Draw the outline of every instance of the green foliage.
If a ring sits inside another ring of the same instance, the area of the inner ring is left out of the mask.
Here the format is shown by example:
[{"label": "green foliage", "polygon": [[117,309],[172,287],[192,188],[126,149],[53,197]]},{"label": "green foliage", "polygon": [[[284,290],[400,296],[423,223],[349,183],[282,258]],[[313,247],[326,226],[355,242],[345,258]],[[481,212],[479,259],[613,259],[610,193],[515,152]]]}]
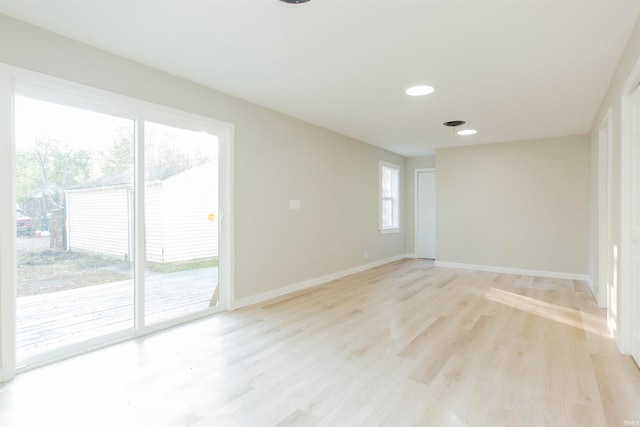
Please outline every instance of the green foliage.
[{"label": "green foliage", "polygon": [[91,169],[91,157],[89,153],[83,150],[73,151],[61,141],[45,139],[39,139],[31,150],[17,152],[17,158],[16,173],[17,177],[16,194],[18,200],[26,200],[41,193],[44,205],[43,210],[61,204],[63,191],[68,187],[82,183],[90,177]]}]

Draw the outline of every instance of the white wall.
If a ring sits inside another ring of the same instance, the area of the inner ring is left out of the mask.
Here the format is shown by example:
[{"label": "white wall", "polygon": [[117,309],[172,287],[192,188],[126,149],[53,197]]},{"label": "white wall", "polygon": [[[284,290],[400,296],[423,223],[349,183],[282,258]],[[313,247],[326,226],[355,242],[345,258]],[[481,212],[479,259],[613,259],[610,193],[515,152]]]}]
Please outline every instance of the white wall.
[{"label": "white wall", "polygon": [[[385,160],[406,167],[403,157],[267,109],[54,34],[0,14],[0,62],[36,71],[79,83],[235,124],[235,295],[237,299],[247,298],[315,278],[405,254],[405,233],[382,235],[378,234],[378,160]],[[300,199],[302,210],[289,210],[289,199]],[[13,207],[13,200],[2,200],[0,205]],[[402,181],[401,198],[405,195]]]},{"label": "white wall", "polygon": [[589,187],[590,147],[587,135],[558,138],[442,149],[436,150],[437,185],[437,261],[465,264],[567,274],[586,275],[588,259]]},{"label": "white wall", "polygon": [[[592,152],[595,157],[598,153],[598,145],[599,127],[609,108],[612,113],[612,191],[612,201],[611,224],[612,242],[611,247],[606,249],[607,251],[620,250],[621,242],[621,195],[620,188],[622,125],[621,92],[635,65],[640,59],[640,19],[636,24],[628,43],[621,57],[606,94],[591,127],[590,137]],[[594,177],[591,182],[591,205],[590,238],[590,267],[592,271],[592,280],[597,281],[599,274],[598,262],[599,264],[598,251],[600,243],[598,239],[598,186],[599,162],[595,159],[591,163],[591,172]],[[624,283],[624,278],[620,275],[622,268],[619,257],[617,256],[610,281],[616,285],[620,285],[620,278]],[[621,327],[619,318],[616,313],[614,317],[614,335],[620,347],[621,342],[618,333]],[[615,293],[618,299],[615,307],[624,307],[623,298],[627,291],[621,288]]]}]

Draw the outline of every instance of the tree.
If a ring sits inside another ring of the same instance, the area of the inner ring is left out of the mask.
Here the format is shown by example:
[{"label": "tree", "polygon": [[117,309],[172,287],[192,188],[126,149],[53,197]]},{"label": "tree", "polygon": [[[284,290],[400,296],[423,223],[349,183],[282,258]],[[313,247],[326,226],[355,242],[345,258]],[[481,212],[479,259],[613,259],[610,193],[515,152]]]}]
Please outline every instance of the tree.
[{"label": "tree", "polygon": [[[186,169],[202,163],[207,158],[180,150],[180,143],[174,135],[153,129],[147,129],[145,135],[145,174],[147,178],[163,175],[163,171],[179,168]],[[102,173],[107,176],[133,170],[133,129],[129,127],[118,128],[118,136],[103,156]]]},{"label": "tree", "polygon": [[112,175],[132,168],[133,162],[133,130],[129,127],[122,127],[117,130],[118,136],[109,149],[106,155],[104,155],[104,162],[102,167],[102,171],[105,176]]},{"label": "tree", "polygon": [[32,149],[28,151],[17,152],[17,160],[16,173],[17,177],[16,194],[17,200],[27,200],[40,195],[42,200],[40,215],[45,218],[47,213],[53,209],[62,207],[64,190],[69,187],[84,182],[90,177],[91,167],[91,156],[87,151],[79,150],[73,152],[64,142],[50,139],[38,139]]}]

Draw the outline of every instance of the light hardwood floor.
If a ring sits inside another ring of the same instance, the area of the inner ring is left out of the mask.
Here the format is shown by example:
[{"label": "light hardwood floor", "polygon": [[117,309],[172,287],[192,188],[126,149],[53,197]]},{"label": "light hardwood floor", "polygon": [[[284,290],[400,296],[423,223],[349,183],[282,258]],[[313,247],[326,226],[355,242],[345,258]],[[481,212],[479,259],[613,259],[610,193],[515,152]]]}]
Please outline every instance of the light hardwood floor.
[{"label": "light hardwood floor", "polygon": [[585,282],[439,268],[424,260],[403,260],[256,306],[218,315],[134,341],[121,344],[19,375],[14,381],[0,386],[0,426],[306,426],[521,426],[591,426],[640,425],[640,370],[629,356],[620,355],[607,330],[603,310],[597,308]]}]

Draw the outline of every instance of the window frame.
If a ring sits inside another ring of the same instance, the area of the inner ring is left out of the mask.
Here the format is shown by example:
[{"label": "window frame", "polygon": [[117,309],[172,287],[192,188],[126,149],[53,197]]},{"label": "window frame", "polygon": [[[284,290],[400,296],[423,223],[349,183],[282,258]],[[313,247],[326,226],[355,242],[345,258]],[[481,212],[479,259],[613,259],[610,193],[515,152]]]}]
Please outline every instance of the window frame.
[{"label": "window frame", "polygon": [[[379,214],[378,229],[380,234],[386,234],[399,233],[400,229],[400,174],[401,166],[384,160],[379,160],[379,177],[378,181],[379,185],[379,193],[378,204]],[[390,226],[383,224],[383,204],[390,200],[392,203],[392,225]],[[391,195],[387,195],[383,194],[383,181],[385,169],[391,171]]]}]

